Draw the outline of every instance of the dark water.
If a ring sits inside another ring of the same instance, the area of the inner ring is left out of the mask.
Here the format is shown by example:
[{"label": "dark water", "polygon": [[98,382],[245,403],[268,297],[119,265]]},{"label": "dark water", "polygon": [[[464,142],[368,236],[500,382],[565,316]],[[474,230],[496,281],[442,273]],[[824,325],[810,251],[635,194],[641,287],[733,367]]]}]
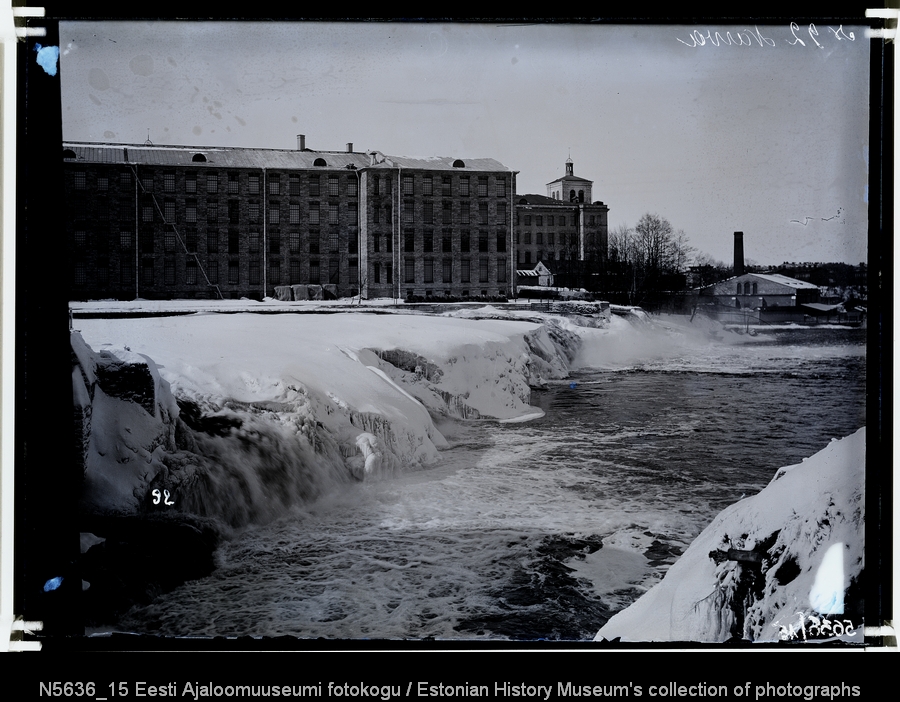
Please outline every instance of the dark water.
[{"label": "dark water", "polygon": [[[128,616],[120,628],[171,635],[243,635],[341,638],[591,639],[610,616],[650,587],[722,508],[766,485],[777,468],[798,462],[865,425],[865,334],[862,330],[779,331],[717,343],[686,343],[655,331],[597,344],[638,344],[617,367],[584,369],[533,394],[533,403],[545,411],[545,418],[521,424],[449,424],[442,427],[452,444],[438,467],[382,482],[359,485],[324,498],[275,523],[247,530],[220,549],[218,570],[209,578],[191,583]],[[590,363],[610,354],[586,348],[582,356]]]},{"label": "dark water", "polygon": [[[781,332],[741,346],[737,356],[699,357],[676,365],[671,360],[617,372],[585,372],[573,375],[569,382],[533,394],[533,402],[547,413],[530,427],[552,446],[558,460],[582,462],[594,472],[602,471],[604,465],[615,464],[623,481],[622,489],[666,499],[674,487],[698,500],[703,499],[717,512],[740,497],[747,485],[766,484],[778,467],[797,463],[824,447],[831,438],[845,437],[865,425],[865,380],[864,331]],[[591,439],[575,443],[559,439],[562,428]]]}]

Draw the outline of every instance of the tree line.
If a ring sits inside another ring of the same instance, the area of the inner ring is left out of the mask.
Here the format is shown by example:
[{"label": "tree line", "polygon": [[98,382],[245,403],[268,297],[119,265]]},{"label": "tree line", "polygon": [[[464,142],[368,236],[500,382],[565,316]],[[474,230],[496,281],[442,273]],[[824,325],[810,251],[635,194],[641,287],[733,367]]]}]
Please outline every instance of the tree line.
[{"label": "tree line", "polygon": [[623,302],[639,305],[651,304],[663,294],[684,290],[686,286],[685,273],[695,257],[696,249],[689,244],[687,234],[681,229],[675,229],[668,219],[657,214],[648,213],[643,215],[633,227],[623,224],[612,229],[608,236],[608,282],[609,292],[618,293]]}]

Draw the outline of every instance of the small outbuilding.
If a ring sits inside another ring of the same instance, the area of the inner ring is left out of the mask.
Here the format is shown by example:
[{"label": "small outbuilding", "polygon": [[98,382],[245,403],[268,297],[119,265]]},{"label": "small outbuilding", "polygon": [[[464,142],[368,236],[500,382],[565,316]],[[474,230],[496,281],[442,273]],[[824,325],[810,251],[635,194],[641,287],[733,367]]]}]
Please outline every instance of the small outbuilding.
[{"label": "small outbuilding", "polygon": [[543,262],[538,261],[533,269],[516,270],[517,286],[534,286],[549,287],[553,285],[554,277],[552,273]]}]

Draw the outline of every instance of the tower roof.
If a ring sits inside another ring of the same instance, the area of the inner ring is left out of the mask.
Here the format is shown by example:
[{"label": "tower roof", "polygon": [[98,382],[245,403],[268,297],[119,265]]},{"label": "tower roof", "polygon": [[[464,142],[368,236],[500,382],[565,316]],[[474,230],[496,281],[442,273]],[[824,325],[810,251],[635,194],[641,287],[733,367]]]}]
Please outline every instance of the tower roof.
[{"label": "tower roof", "polygon": [[567,175],[562,177],[548,183],[547,185],[551,185],[555,183],[562,182],[570,182],[574,183],[579,182],[583,183],[592,184],[593,181],[577,176],[571,175]]}]

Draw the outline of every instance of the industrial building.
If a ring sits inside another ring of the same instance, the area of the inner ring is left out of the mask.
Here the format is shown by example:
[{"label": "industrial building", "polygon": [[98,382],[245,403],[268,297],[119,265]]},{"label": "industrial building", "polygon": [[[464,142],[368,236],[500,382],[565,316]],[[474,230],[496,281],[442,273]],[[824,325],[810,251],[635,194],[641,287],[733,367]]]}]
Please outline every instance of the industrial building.
[{"label": "industrial building", "polygon": [[698,303],[714,307],[713,315],[723,322],[743,324],[766,322],[770,323],[786,321],[803,322],[812,316],[821,314],[823,308],[819,303],[820,291],[817,285],[776,273],[763,273],[745,272],[743,232],[734,232],[734,277],[697,289]]},{"label": "industrial building", "polygon": [[588,284],[589,276],[605,269],[608,252],[608,206],[601,201],[592,201],[593,181],[574,175],[574,164],[571,158],[566,159],[564,176],[547,184],[547,195],[530,194],[516,196],[515,244],[516,252],[516,266],[520,279],[540,261],[546,266],[556,286],[581,287]]},{"label": "industrial building", "polygon": [[296,149],[276,149],[67,142],[63,144],[67,238],[70,243],[73,299],[263,298],[388,297],[409,300],[503,299],[515,295],[516,270],[530,270],[541,260],[561,286],[580,282],[588,266],[593,272],[604,267],[607,255],[607,205],[591,201],[593,182],[575,175],[571,158],[566,161],[566,175],[547,184],[547,195],[515,195],[517,172],[490,158],[433,157],[420,159],[355,151],[351,142],[341,152],[308,149],[304,135],[298,135]]},{"label": "industrial building", "polygon": [[425,298],[502,298],[510,295],[514,281],[513,200],[516,173],[493,159],[390,157],[376,151],[321,151],[308,149],[301,134],[294,150],[83,143],[63,143],[67,235],[72,247],[72,298],[260,298],[274,295],[276,287],[294,285],[321,286],[326,296]]}]

